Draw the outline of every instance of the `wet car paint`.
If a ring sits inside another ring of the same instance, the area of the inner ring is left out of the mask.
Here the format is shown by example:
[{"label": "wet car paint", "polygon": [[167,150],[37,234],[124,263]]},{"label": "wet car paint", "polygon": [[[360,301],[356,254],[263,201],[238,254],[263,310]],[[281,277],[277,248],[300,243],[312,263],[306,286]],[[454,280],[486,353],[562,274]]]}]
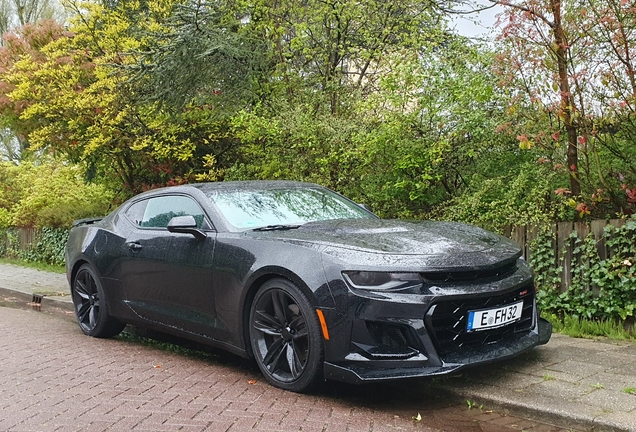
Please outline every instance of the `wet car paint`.
[{"label": "wet car paint", "polygon": [[[137,196],[101,221],[72,229],[67,248],[67,276],[70,283],[82,263],[90,263],[96,271],[107,293],[110,313],[121,321],[171,333],[223,348],[245,357],[252,356],[248,333],[248,310],[257,288],[271,277],[281,277],[292,281],[324,315],[330,337],[323,340],[325,377],[353,383],[448,373],[467,366],[508,358],[547,341],[552,333],[548,323],[539,320],[534,299],[533,277],[518,248],[511,240],[468,225],[446,222],[411,222],[382,220],[377,218],[310,222],[297,229],[282,231],[238,231],[230,226],[205,196],[205,191],[286,187],[318,187],[296,182],[229,182],[175,187],[151,191]],[[533,320],[529,328],[477,346],[460,346],[453,352],[441,356],[438,352],[441,344],[436,335],[432,313],[444,302],[477,300],[481,304],[503,293],[514,299],[526,290]],[[193,198],[200,204],[212,228],[205,228],[206,239],[197,239],[194,235],[171,233],[164,229],[139,229],[123,214],[134,203],[152,196],[177,194]],[[348,270],[365,271],[415,272],[437,278],[425,281],[418,291],[388,292],[355,289],[346,283],[341,273]]]}]

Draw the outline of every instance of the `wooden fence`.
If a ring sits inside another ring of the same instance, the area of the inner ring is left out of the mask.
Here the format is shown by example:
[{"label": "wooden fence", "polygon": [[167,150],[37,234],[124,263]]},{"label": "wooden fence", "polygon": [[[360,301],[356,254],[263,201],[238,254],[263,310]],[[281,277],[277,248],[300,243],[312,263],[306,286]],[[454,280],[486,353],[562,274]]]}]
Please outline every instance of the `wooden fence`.
[{"label": "wooden fence", "polygon": [[15,249],[16,246],[21,250],[28,250],[32,248],[37,241],[37,237],[39,233],[39,230],[32,228],[16,228],[17,238],[18,244],[13,246],[7,234],[0,231],[0,246],[4,245],[8,249],[12,247]]},{"label": "wooden fence", "polygon": [[39,232],[36,228],[22,228],[18,230],[18,236],[21,250],[28,250],[34,245],[37,240],[37,236]]},{"label": "wooden fence", "polygon": [[[572,278],[572,263],[576,261],[573,252],[573,241],[570,234],[577,232],[578,238],[583,239],[592,232],[597,242],[597,247],[600,259],[606,259],[611,252],[607,250],[605,243],[604,232],[605,227],[609,225],[619,227],[625,224],[625,220],[617,219],[608,221],[602,220],[596,220],[589,223],[583,222],[563,222],[557,223],[552,226],[555,261],[555,267],[562,266],[561,275],[561,291],[566,290],[570,285]],[[504,229],[504,235],[514,240],[522,248],[523,256],[532,263],[531,250],[531,242],[536,239],[538,231],[537,227],[511,226]],[[30,228],[18,229],[18,237],[21,250],[29,250],[37,238],[38,230]]]},{"label": "wooden fence", "polygon": [[[620,227],[626,223],[624,219],[606,220],[596,220],[589,222],[560,222],[552,225],[551,229],[553,233],[553,242],[552,246],[554,250],[555,260],[555,268],[562,266],[561,273],[561,291],[567,290],[571,283],[572,279],[572,266],[575,261],[573,254],[574,242],[571,236],[574,231],[579,239],[584,239],[592,232],[596,241],[596,245],[600,259],[605,259],[612,253],[605,245],[604,231],[605,227],[609,225]],[[522,248],[523,256],[530,262],[532,262],[531,251],[531,244],[536,238],[539,230],[535,227],[514,226],[505,228],[504,235],[512,239]]]}]

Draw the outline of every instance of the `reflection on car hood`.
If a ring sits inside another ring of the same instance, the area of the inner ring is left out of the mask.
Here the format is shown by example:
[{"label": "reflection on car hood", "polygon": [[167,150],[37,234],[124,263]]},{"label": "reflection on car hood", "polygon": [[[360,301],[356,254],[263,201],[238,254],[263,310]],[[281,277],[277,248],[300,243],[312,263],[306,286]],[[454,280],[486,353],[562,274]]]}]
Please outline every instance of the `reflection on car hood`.
[{"label": "reflection on car hood", "polygon": [[295,230],[270,232],[265,234],[270,238],[274,237],[283,241],[318,242],[326,245],[355,250],[385,254],[412,255],[453,255],[479,252],[492,249],[501,242],[504,249],[516,248],[512,242],[500,236],[475,227],[459,223],[430,221],[412,222],[393,220],[369,219],[353,219],[349,220],[337,220],[308,223]]}]

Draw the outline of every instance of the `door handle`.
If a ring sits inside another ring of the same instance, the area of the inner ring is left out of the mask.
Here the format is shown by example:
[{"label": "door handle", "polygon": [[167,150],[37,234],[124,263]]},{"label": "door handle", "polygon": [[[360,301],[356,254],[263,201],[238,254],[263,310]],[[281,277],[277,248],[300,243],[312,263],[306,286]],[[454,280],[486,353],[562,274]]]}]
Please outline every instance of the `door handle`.
[{"label": "door handle", "polygon": [[136,242],[128,242],[127,244],[129,248],[133,251],[138,251],[142,249],[142,245]]}]

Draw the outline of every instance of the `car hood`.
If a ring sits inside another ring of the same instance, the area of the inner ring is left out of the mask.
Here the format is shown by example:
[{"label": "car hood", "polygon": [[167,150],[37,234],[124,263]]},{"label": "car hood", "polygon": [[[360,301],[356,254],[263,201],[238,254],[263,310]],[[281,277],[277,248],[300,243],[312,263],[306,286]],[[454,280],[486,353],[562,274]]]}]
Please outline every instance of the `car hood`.
[{"label": "car hood", "polygon": [[473,226],[454,222],[420,221],[413,222],[394,220],[370,219],[353,219],[351,220],[334,220],[308,223],[297,229],[273,231],[255,234],[281,241],[320,243],[327,246],[380,254],[403,255],[454,255],[481,252],[499,247],[517,252],[519,248],[508,239]]}]

